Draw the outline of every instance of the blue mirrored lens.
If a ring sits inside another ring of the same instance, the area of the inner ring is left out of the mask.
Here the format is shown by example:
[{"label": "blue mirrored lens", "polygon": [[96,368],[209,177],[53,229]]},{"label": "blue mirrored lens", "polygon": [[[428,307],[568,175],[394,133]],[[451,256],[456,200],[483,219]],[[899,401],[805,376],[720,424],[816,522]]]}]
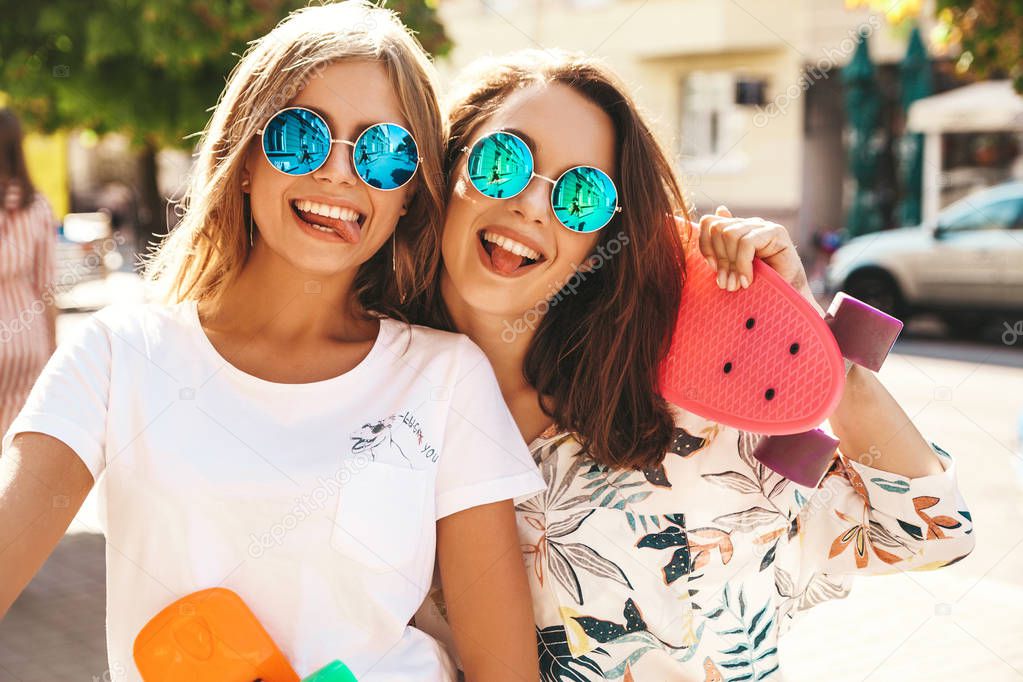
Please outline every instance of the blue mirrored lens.
[{"label": "blue mirrored lens", "polygon": [[410,180],[417,168],[419,155],[416,143],[411,134],[399,125],[387,123],[372,125],[361,135],[354,148],[354,165],[361,178],[369,185],[380,189],[389,190],[399,188]]},{"label": "blue mirrored lens", "polygon": [[583,166],[569,170],[559,179],[553,190],[552,202],[555,215],[567,228],[581,232],[592,232],[605,226],[614,215],[617,204],[617,192],[613,182],[607,174],[596,168]]},{"label": "blue mirrored lens", "polygon": [[268,161],[278,170],[291,175],[303,175],[314,171],[322,166],[330,152],[331,145],[329,130],[325,122],[317,115],[311,111],[299,109],[287,109],[276,114],[267,125],[263,135],[263,148]]},{"label": "blue mirrored lens", "polygon": [[527,145],[518,137],[508,133],[498,132],[482,138],[471,149],[468,160],[468,172],[470,180],[476,189],[486,196],[493,198],[509,198],[518,194],[527,186],[532,176],[533,167],[531,154]]}]

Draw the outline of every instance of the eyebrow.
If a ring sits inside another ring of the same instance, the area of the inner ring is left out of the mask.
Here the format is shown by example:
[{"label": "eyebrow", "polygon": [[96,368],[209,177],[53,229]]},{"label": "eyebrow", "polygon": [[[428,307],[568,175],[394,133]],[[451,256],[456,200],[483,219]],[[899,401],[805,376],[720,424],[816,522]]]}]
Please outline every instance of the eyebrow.
[{"label": "eyebrow", "polygon": [[504,127],[499,129],[500,132],[504,132],[511,133],[521,138],[527,145],[534,156],[537,154],[537,145],[533,139],[528,134],[521,130],[513,127]]}]

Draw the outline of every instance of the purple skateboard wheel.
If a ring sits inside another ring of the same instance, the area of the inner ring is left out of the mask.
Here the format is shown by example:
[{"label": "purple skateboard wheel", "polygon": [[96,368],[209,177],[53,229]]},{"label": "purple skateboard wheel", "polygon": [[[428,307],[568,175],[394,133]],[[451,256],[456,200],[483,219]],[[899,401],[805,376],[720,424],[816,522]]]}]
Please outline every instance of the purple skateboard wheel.
[{"label": "purple skateboard wheel", "polygon": [[763,437],[754,450],[753,456],[768,467],[800,485],[816,488],[828,469],[834,457],[839,441],[819,429],[815,429],[804,433]]},{"label": "purple skateboard wheel", "polygon": [[900,320],[840,291],[835,297],[828,309],[825,319],[831,330],[844,357],[857,364],[876,372],[880,369],[904,326]]}]

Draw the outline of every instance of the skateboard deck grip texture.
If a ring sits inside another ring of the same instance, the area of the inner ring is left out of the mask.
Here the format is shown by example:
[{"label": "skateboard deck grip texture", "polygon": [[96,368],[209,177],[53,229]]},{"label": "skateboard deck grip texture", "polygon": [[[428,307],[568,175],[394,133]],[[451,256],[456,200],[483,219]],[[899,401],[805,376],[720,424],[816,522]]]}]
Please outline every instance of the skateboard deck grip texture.
[{"label": "skateboard deck grip texture", "polygon": [[671,349],[661,368],[662,393],[666,399],[698,415],[732,427],[768,435],[793,434],[813,429],[828,417],[840,401],[845,381],[844,361],[835,338],[816,310],[772,269],[757,258],[753,260],[754,277],[748,288],[730,292],[717,286],[716,273],[694,244],[687,250],[685,283]]}]

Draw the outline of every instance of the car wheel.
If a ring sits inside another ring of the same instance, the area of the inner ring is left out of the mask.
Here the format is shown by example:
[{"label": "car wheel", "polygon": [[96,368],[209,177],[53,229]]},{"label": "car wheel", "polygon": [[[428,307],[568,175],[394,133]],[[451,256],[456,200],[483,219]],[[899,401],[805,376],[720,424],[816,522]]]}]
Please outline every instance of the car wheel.
[{"label": "car wheel", "polygon": [[877,270],[852,273],[846,281],[844,289],[848,294],[876,308],[905,322],[909,314],[909,310],[904,301],[897,285],[890,275],[885,272]]}]

